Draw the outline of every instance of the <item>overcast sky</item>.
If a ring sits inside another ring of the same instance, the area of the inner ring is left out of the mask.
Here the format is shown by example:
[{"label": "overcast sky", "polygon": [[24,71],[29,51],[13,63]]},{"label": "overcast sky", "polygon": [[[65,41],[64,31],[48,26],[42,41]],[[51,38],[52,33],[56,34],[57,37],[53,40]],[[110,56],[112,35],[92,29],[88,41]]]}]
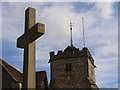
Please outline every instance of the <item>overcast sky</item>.
[{"label": "overcast sky", "polygon": [[22,72],[23,58],[23,49],[17,48],[16,45],[17,38],[24,33],[24,21],[25,17],[24,16],[24,12],[27,7],[31,7],[36,9],[36,22],[40,22],[45,24],[45,34],[36,41],[37,42],[36,47],[36,67],[37,71],[44,70],[48,71],[47,72],[48,77],[50,80],[49,62],[48,64],[49,58],[49,53],[50,51],[54,51],[57,53],[58,50],[64,50],[69,44],[70,46],[70,35],[69,26],[70,18],[73,23],[74,21],[73,32],[73,40],[74,46],[80,49],[82,49],[83,45],[82,36],[82,28],[81,17],[84,17],[86,45],[91,53],[93,57],[95,60],[95,65],[97,66],[96,71],[96,80],[98,87],[103,88],[117,88],[118,86],[118,3],[116,2],[62,2],[31,2],[33,3],[27,2],[3,2],[2,5],[2,16],[0,16],[0,20],[2,17],[2,36],[0,33],[0,37],[2,41],[2,59],[3,59],[10,64]]}]

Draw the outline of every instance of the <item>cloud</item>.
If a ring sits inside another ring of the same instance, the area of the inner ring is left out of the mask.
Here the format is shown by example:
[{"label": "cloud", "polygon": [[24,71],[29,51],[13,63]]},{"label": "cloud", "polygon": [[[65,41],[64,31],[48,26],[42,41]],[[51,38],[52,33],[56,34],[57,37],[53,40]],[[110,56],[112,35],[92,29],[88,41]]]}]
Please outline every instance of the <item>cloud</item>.
[{"label": "cloud", "polygon": [[95,3],[95,5],[96,9],[100,12],[97,12],[101,14],[99,15],[104,19],[108,19],[112,18],[112,14],[114,13],[113,10],[113,5],[112,4],[114,3],[110,2],[110,3],[101,2],[97,3],[99,2]]},{"label": "cloud", "polygon": [[[117,60],[113,60],[112,58],[112,60],[108,59],[101,59],[103,60],[99,59],[95,59],[100,61],[96,64],[97,66],[96,73],[96,77],[97,83],[99,87],[108,88],[118,88],[117,84],[118,86],[118,71],[116,70],[118,66]],[[114,77],[114,81],[113,79]],[[114,82],[111,82],[112,81]]]},{"label": "cloud", "polygon": [[[2,9],[2,28],[3,30],[7,30],[8,28],[8,30],[6,33],[5,31],[1,34],[3,34],[2,38],[4,39],[8,39],[12,41],[16,41],[17,38],[24,33],[24,22],[25,24],[24,17],[24,10],[31,6],[34,8],[43,8],[41,7],[46,4],[41,3],[37,4],[39,3],[20,3],[20,4],[16,2],[13,2],[11,3],[6,2],[1,4],[3,5]],[[11,32],[14,32],[14,34],[11,34]],[[9,36],[9,38],[7,37],[5,36]],[[11,11],[12,13],[9,12]]]},{"label": "cloud", "polygon": [[3,0],[5,1],[2,0],[2,2],[118,2],[120,0],[24,0],[26,1],[22,0],[16,0],[18,1],[14,0]]},{"label": "cloud", "polygon": [[[115,77],[114,80],[116,81],[115,84],[117,83],[117,58],[118,52],[117,53],[118,48],[117,37],[117,17],[113,17],[113,12],[114,14],[113,8],[113,4],[109,3],[106,3],[108,6],[105,7],[105,9],[100,7],[103,7],[104,3],[100,3],[100,5],[95,3],[95,6],[87,12],[79,13],[75,13],[72,6],[64,5],[66,6],[60,6],[56,5],[49,8],[49,9],[47,8],[44,10],[40,18],[41,21],[44,22],[49,22],[48,24],[46,23],[46,29],[48,32],[46,31],[46,36],[48,40],[44,40],[43,38],[44,41],[47,41],[45,45],[49,44],[49,47],[53,48],[58,47],[57,50],[62,48],[59,47],[65,47],[65,43],[66,45],[70,42],[68,41],[69,37],[69,32],[67,31],[69,27],[63,25],[66,25],[66,21],[70,22],[68,21],[70,20],[65,17],[70,17],[74,18],[73,21],[75,23],[73,28],[74,32],[73,31],[74,41],[78,39],[76,38],[82,38],[82,29],[80,23],[81,25],[81,16],[84,16],[86,36],[87,40],[87,45],[91,47],[94,46],[94,50],[95,54],[93,55],[95,58],[95,62],[97,62],[97,67],[98,67],[96,71],[97,74],[95,75],[99,78],[96,78],[99,86],[102,87],[108,88],[109,86],[105,83],[110,83],[114,76]],[[114,74],[110,75],[111,73],[112,70]],[[112,87],[116,88],[117,84]],[[106,14],[105,16],[103,13],[106,12]],[[108,10],[110,11],[108,12],[105,11]],[[60,13],[58,14],[56,16],[56,13]],[[55,36],[50,36],[50,35],[54,35]],[[44,42],[42,40],[40,42]],[[49,49],[48,51],[45,52],[49,52]],[[64,42],[67,41],[66,43]],[[46,59],[48,60],[47,57]],[[57,34],[56,32],[57,30]],[[45,51],[44,49],[43,51]],[[60,46],[61,45],[63,46]],[[44,58],[45,60],[45,57]]]},{"label": "cloud", "polygon": [[[37,43],[36,50],[37,68],[49,67],[48,61],[49,59],[49,52],[53,50],[53,51],[57,51],[60,49],[65,49],[66,47],[70,42],[70,36],[69,25],[70,17],[74,23],[73,30],[73,35],[74,45],[80,47],[78,48],[82,47],[82,28],[81,17],[84,17],[86,43],[87,47],[92,48],[91,52],[93,57],[95,57],[95,62],[97,66],[98,67],[96,71],[97,81],[99,83],[99,87],[107,87],[102,84],[108,85],[110,81],[111,82],[112,82],[111,78],[115,79],[117,81],[116,77],[117,75],[117,62],[116,58],[118,54],[117,49],[118,49],[117,42],[117,17],[113,16],[114,12],[115,14],[113,7],[113,3],[109,2],[111,3],[88,3],[93,6],[89,7],[89,10],[83,11],[80,9],[88,7],[86,6],[83,7],[79,6],[76,11],[74,4],[73,6],[73,3],[25,3],[4,3],[3,6],[3,17],[2,15],[3,21],[3,36],[2,38],[11,42],[15,42],[13,43],[16,44],[16,40],[20,35],[24,33],[24,10],[29,6],[36,8],[37,14],[37,22],[40,22],[45,24],[45,34],[36,41]],[[80,12],[75,12],[78,11]],[[17,57],[12,57],[15,58]]]}]

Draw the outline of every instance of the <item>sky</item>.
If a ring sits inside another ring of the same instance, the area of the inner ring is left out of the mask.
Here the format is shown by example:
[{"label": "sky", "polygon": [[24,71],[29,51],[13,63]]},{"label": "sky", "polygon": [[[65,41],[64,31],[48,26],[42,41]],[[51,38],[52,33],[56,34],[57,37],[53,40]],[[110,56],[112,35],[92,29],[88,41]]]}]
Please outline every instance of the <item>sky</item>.
[{"label": "sky", "polygon": [[27,7],[31,7],[36,9],[36,22],[39,22],[45,24],[45,33],[43,36],[36,40],[36,71],[45,70],[47,71],[48,79],[50,80],[49,60],[50,59],[49,52],[54,51],[55,51],[56,54],[58,50],[64,50],[69,44],[70,46],[70,33],[69,26],[70,18],[73,23],[74,23],[73,30],[73,42],[74,46],[80,49],[84,48],[83,47],[82,23],[82,19],[80,18],[84,17],[85,37],[86,46],[89,50],[95,60],[95,64],[97,67],[95,70],[96,78],[96,82],[99,88],[118,88],[118,3],[116,2],[9,2],[9,0],[6,0],[6,2],[2,2],[2,14],[0,17],[2,24],[2,30],[2,34],[0,34],[0,40],[2,40],[2,54],[1,58],[22,72],[23,62],[23,49],[19,48],[16,47],[17,38],[23,34],[24,33],[24,29],[25,17],[24,18],[25,13],[24,12]]}]

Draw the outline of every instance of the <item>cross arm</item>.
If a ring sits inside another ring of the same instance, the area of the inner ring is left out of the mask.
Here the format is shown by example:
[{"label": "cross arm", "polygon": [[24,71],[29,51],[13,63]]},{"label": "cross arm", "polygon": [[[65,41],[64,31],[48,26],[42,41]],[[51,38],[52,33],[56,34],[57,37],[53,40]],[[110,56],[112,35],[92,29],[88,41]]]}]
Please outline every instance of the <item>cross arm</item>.
[{"label": "cross arm", "polygon": [[20,48],[24,48],[25,45],[30,43],[34,41],[38,38],[44,34],[45,30],[45,25],[40,23],[35,24],[30,30],[27,30],[29,31],[20,36],[17,40],[17,47]]}]

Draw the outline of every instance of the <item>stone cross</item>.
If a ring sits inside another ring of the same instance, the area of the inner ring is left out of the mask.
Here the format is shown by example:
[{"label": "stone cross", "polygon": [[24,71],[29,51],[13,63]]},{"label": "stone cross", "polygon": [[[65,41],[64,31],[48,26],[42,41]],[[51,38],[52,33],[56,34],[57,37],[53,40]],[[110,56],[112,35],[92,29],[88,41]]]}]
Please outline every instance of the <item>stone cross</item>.
[{"label": "stone cross", "polygon": [[36,23],[35,25],[36,20],[35,22],[35,10],[34,8],[30,8],[30,7],[26,9],[25,14],[25,33],[18,38],[17,41],[17,47],[19,48],[23,48],[24,50],[24,58],[23,73],[23,78],[22,87],[25,88],[36,88],[36,74],[35,70],[36,72],[35,68],[36,70],[35,64],[36,66],[35,61],[35,47],[36,45],[35,40],[44,34],[45,29],[45,25],[40,23]]}]

